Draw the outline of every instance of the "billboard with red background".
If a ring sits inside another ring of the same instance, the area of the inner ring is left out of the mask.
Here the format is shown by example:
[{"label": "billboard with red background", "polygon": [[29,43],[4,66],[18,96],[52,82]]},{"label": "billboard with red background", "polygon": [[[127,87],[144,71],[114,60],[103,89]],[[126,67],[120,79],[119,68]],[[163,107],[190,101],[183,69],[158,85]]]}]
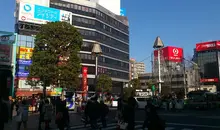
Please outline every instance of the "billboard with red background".
[{"label": "billboard with red background", "polygon": [[[82,91],[85,92],[87,91],[87,77],[88,67],[82,67]],[[82,94],[84,95],[87,93]]]},{"label": "billboard with red background", "polygon": [[[178,47],[168,46],[166,47],[165,47],[161,49],[160,50],[161,60],[166,60],[174,62],[182,62],[183,58],[183,49]],[[158,56],[158,50],[155,50],[154,53],[154,58],[157,58]]]},{"label": "billboard with red background", "polygon": [[198,43],[196,45],[196,50],[197,52],[202,51],[211,50],[216,49],[220,49],[220,41],[212,41],[208,42]]}]

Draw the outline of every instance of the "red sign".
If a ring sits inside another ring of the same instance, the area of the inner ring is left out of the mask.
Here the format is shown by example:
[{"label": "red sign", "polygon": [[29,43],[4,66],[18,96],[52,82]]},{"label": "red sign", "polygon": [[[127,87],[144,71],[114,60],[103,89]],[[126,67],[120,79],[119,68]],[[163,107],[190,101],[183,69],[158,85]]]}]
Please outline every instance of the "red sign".
[{"label": "red sign", "polygon": [[88,67],[82,67],[82,91],[85,92],[87,91],[87,77]]},{"label": "red sign", "polygon": [[197,52],[202,51],[211,50],[216,49],[220,49],[220,41],[210,41],[212,42],[208,42],[198,43],[196,45],[196,50]]},{"label": "red sign", "polygon": [[[161,49],[160,50],[160,56],[162,61],[165,60],[171,61],[174,62],[182,62],[183,58],[183,49],[181,48],[169,46],[165,47]],[[154,53],[154,58],[156,59],[158,56],[158,50],[155,50]]]},{"label": "red sign", "polygon": [[220,80],[217,78],[213,78],[209,79],[200,79],[200,82],[218,82]]}]

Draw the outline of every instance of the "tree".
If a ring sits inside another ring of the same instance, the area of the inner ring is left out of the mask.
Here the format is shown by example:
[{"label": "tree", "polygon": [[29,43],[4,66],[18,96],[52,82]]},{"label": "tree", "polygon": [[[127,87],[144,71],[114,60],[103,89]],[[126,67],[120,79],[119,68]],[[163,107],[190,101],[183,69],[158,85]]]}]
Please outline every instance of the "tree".
[{"label": "tree", "polygon": [[112,82],[111,77],[107,76],[109,75],[102,74],[98,76],[100,77],[97,78],[96,91],[110,92],[112,89]]},{"label": "tree", "polygon": [[37,34],[35,40],[35,45],[32,58],[32,64],[29,69],[29,74],[27,83],[31,85],[34,84],[32,78],[35,77],[39,78],[39,82],[41,82],[43,86],[55,85],[56,87],[75,88],[79,85],[79,81],[80,67],[81,69],[80,63],[80,59],[77,55],[80,50],[82,43],[82,38],[80,34],[75,27],[65,22],[52,22],[41,26],[40,30]]},{"label": "tree", "polygon": [[123,89],[123,96],[124,100],[127,100],[130,96],[134,96],[133,95],[135,91],[136,90],[132,87],[126,87],[124,88]]},{"label": "tree", "polygon": [[140,80],[138,79],[133,79],[129,82],[130,86],[131,86],[135,89],[140,89],[141,83],[140,85]]}]

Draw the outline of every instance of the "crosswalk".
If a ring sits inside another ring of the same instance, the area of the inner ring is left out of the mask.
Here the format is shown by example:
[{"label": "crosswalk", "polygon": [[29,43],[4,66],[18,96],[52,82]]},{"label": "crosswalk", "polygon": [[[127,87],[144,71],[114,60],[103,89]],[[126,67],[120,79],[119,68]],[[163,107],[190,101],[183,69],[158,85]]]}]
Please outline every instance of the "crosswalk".
[{"label": "crosswalk", "polygon": [[[89,124],[88,126],[87,124],[86,128],[84,125],[77,125],[79,126],[74,126],[69,129],[72,130],[90,130],[91,129]],[[101,128],[101,130],[115,130],[117,127],[117,123],[108,123],[108,126],[105,128]],[[192,130],[194,129],[186,128],[181,128],[168,126],[164,129],[167,130]],[[135,126],[135,130],[143,130],[142,125],[143,124],[136,124]],[[149,130],[147,128],[144,130]],[[101,126],[100,122],[99,125]]]}]

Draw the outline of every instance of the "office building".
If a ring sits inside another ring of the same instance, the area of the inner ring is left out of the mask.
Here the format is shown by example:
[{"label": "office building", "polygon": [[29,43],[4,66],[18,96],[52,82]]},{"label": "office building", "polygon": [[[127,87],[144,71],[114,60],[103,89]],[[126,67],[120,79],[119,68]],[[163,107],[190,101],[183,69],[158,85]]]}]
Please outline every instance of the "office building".
[{"label": "office building", "polygon": [[219,91],[220,87],[219,76],[220,78],[220,68],[219,70],[220,62],[220,41],[208,41],[210,42],[206,42],[198,43],[196,44],[196,48],[194,52],[194,60],[198,65],[198,70],[200,74],[200,84],[203,85],[213,85],[217,86],[217,90]]},{"label": "office building", "polygon": [[142,62],[138,62],[133,58],[131,58],[130,61],[130,80],[135,79],[137,79],[139,74],[141,74],[145,73],[145,64]]},{"label": "office building", "polygon": [[[169,46],[159,49],[160,53],[160,76],[162,81],[161,92],[162,94],[166,94],[171,92],[175,92],[177,93],[182,91],[183,93],[184,91],[184,74],[183,55],[183,49],[181,48],[170,46]],[[158,82],[159,77],[159,73],[158,56],[158,50],[155,50],[154,53],[154,59],[153,70],[154,82]],[[157,85],[156,87],[158,87]]]},{"label": "office building", "polygon": [[[79,55],[82,61],[82,66],[88,67],[88,83],[89,91],[94,90],[95,78],[95,57],[91,55],[93,43],[97,42],[100,44],[103,54],[98,60],[98,74],[107,74],[112,77],[113,82],[113,86],[112,93],[119,93],[122,91],[123,85],[129,81],[129,28],[128,21],[127,17],[121,16],[112,12],[101,5],[97,1],[79,0],[50,0],[48,7],[47,2],[43,2],[42,5],[34,5],[34,3],[17,3],[16,23],[15,28],[16,32],[21,35],[34,36],[38,31],[41,25],[47,22],[56,21],[63,21],[68,22],[78,29],[83,37],[83,42],[81,52],[80,50]],[[59,16],[51,18],[45,17],[44,13],[51,13],[51,11],[55,11]],[[27,11],[34,8],[33,12],[29,12]],[[29,15],[33,13],[39,15]]]}]

